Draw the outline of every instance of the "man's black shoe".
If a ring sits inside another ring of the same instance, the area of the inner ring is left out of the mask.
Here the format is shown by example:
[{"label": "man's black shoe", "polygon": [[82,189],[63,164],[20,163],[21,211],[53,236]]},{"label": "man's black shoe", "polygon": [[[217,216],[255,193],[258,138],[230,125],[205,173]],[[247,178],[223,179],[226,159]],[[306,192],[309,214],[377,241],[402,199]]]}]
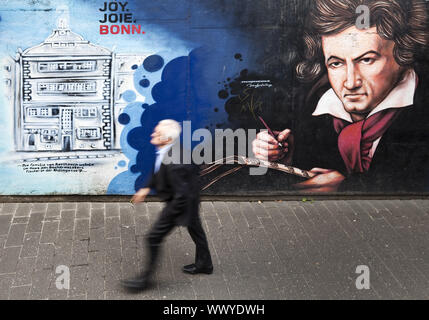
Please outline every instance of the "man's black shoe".
[{"label": "man's black shoe", "polygon": [[207,274],[211,274],[213,273],[213,269],[212,265],[211,267],[200,268],[198,267],[194,264],[190,264],[183,267],[183,272],[191,274],[197,274],[202,273]]},{"label": "man's black shoe", "polygon": [[123,287],[134,290],[144,290],[149,288],[150,286],[150,281],[145,277],[140,277],[142,278],[137,278],[120,280],[120,283]]}]

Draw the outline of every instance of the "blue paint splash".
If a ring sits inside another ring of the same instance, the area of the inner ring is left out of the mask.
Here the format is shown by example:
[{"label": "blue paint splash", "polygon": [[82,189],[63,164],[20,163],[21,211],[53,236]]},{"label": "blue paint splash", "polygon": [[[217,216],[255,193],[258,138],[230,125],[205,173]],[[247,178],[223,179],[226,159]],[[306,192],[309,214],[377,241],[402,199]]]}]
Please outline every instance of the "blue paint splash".
[{"label": "blue paint splash", "polygon": [[158,55],[151,55],[144,60],[143,65],[144,69],[149,72],[155,72],[160,70],[164,65],[164,61],[162,57]]},{"label": "blue paint splash", "polygon": [[122,95],[122,98],[127,102],[132,102],[136,100],[136,94],[135,92],[131,90],[129,90],[125,91]]},{"label": "blue paint splash", "polygon": [[142,79],[139,83],[139,85],[143,87],[144,88],[146,88],[150,86],[150,81],[147,79]]},{"label": "blue paint splash", "polygon": [[123,113],[119,115],[118,119],[119,123],[123,124],[124,125],[128,124],[130,121],[131,120],[129,115],[127,113]]},{"label": "blue paint splash", "polygon": [[[191,121],[192,127],[192,132],[198,129],[206,127],[211,123],[226,121],[227,116],[221,107],[224,103],[218,96],[218,85],[219,79],[225,79],[225,71],[230,75],[238,74],[240,66],[233,61],[230,65],[225,65],[224,54],[213,48],[198,48],[191,51],[189,55],[175,58],[165,65],[162,70],[161,81],[151,87],[151,97],[154,103],[141,105],[142,113],[137,126],[134,122],[139,119],[133,119],[133,115],[125,109],[122,113],[130,115],[131,119],[124,129],[121,144],[122,150],[129,160],[129,170],[120,174],[113,179],[108,188],[108,194],[124,193],[131,194],[141,188],[146,186],[155,160],[155,148],[150,143],[150,136],[158,122],[164,119],[173,119],[179,122]],[[134,74],[134,85],[136,90],[142,94],[147,90],[142,84],[143,73],[147,71],[143,63]],[[191,148],[201,142],[194,141]],[[134,186],[130,189],[132,181]]]}]

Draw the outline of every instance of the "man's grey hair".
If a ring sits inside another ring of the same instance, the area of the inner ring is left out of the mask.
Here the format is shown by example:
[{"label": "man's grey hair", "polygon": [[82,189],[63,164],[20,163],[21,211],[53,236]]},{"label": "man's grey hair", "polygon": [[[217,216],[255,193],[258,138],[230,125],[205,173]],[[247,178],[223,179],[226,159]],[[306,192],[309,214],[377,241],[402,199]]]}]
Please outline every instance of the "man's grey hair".
[{"label": "man's grey hair", "polygon": [[160,121],[158,125],[162,126],[162,139],[167,140],[171,139],[173,141],[177,140],[179,137],[181,133],[182,129],[180,123],[174,120],[170,119],[166,119],[161,121]]}]

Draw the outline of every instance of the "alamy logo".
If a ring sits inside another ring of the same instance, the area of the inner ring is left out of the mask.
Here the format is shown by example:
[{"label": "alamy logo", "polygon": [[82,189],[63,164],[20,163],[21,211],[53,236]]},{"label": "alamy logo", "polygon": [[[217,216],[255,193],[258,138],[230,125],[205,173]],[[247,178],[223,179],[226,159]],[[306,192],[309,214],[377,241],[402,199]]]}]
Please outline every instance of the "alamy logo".
[{"label": "alamy logo", "polygon": [[360,30],[370,29],[370,10],[368,6],[364,5],[361,5],[356,8],[356,14],[360,14],[357,19],[356,22],[356,28],[358,28]]},{"label": "alamy logo", "polygon": [[55,284],[57,289],[60,290],[66,289],[67,291],[70,287],[70,270],[68,266],[62,265],[60,265],[56,267],[56,271],[55,272],[56,274],[60,274],[56,279]]},{"label": "alamy logo", "polygon": [[370,288],[370,271],[368,266],[364,265],[360,265],[356,267],[356,274],[361,274],[357,277],[356,282],[356,287],[358,290],[362,290],[364,289],[369,290]]}]

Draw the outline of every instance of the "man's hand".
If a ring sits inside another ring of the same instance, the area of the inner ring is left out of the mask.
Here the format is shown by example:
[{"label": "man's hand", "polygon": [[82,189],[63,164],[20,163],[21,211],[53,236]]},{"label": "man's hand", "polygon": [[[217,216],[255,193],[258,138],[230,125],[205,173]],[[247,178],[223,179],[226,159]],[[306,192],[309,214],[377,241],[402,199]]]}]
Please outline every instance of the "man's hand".
[{"label": "man's hand", "polygon": [[134,204],[140,203],[144,201],[146,197],[149,193],[150,192],[150,188],[142,188],[136,193],[134,195],[131,199],[131,202]]},{"label": "man's hand", "polygon": [[[294,138],[292,133],[290,129],[287,129],[281,132],[277,131],[272,132],[276,135],[278,141],[270,135],[267,131],[260,132],[257,137],[252,143],[253,152],[256,158],[262,160],[266,160],[274,162],[281,161],[285,164],[289,165],[292,163],[292,159],[294,146]],[[283,148],[278,145],[279,141],[283,146]]]},{"label": "man's hand", "polygon": [[323,169],[319,168],[315,168],[309,171],[318,175],[310,179],[300,183],[293,185],[298,189],[305,193],[321,193],[336,192],[341,183],[346,179],[340,172],[333,170]]}]

